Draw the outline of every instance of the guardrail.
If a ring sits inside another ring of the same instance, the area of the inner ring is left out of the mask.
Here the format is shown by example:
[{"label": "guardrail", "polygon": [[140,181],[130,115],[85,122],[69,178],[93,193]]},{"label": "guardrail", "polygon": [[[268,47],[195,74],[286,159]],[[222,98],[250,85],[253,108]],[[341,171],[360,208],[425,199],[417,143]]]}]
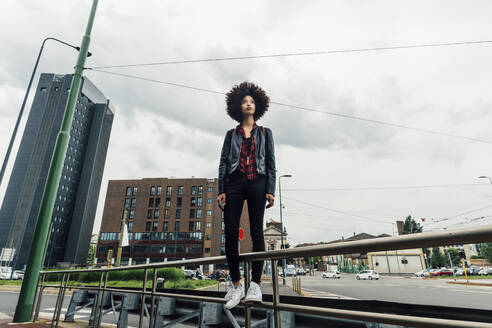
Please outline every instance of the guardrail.
[{"label": "guardrail", "polygon": [[[270,260],[272,269],[272,286],[273,302],[254,303],[254,307],[273,310],[274,327],[279,328],[281,323],[280,318],[280,311],[285,311],[322,316],[416,327],[472,327],[476,328],[485,327],[492,328],[492,323],[465,321],[370,312],[315,307],[280,303],[278,272],[278,259],[354,253],[364,253],[376,251],[441,246],[492,241],[492,224],[481,227],[397,236],[336,243],[271,251],[241,254],[240,259],[244,264],[244,276],[245,288],[249,288],[250,278],[249,268],[252,261],[263,260]],[[143,316],[146,309],[145,301],[146,297],[151,297],[151,306],[149,328],[153,327],[155,302],[155,297],[159,296],[219,303],[226,303],[222,298],[160,292],[156,291],[157,268],[189,266],[204,264],[222,264],[226,262],[225,256],[211,257],[122,267],[75,270],[41,271],[41,273],[34,305],[33,320],[37,319],[41,302],[43,289],[47,287],[60,288],[53,316],[52,325],[58,326],[64,296],[66,288],[93,290],[98,291],[96,306],[99,308],[99,313],[103,312],[103,300],[106,292],[115,292],[128,293],[129,290],[107,287],[108,276],[111,271],[144,269],[144,277],[142,289],[131,293],[139,294],[142,298],[139,321],[139,327],[143,327]],[[100,272],[99,287],[80,287],[68,286],[71,273]],[[44,284],[46,274],[63,273],[62,280],[59,285]],[[242,303],[245,307],[245,327],[251,327],[251,304]],[[146,288],[149,270],[153,270],[152,287],[150,291]],[[98,315],[92,323],[94,327],[99,327],[102,315]]]}]

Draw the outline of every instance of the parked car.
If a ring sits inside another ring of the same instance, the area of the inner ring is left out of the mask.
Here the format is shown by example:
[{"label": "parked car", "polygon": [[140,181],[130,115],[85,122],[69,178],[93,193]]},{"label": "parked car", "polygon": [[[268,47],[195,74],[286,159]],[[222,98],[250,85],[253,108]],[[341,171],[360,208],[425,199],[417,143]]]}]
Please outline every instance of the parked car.
[{"label": "parked car", "polygon": [[184,269],[183,272],[185,276],[186,279],[193,279],[195,275],[195,271],[193,270]]},{"label": "parked car", "polygon": [[341,278],[340,272],[336,270],[328,270],[324,272],[322,276],[323,280],[325,278],[335,278],[333,279],[339,278],[337,279]]},{"label": "parked car", "polygon": [[296,269],[296,274],[298,275],[302,275],[302,276],[306,275],[306,270],[305,272],[304,268],[300,267]]},{"label": "parked car", "polygon": [[[290,267],[286,267],[288,268],[285,268],[285,275],[286,277],[291,276],[297,276],[297,274],[295,268]],[[283,270],[281,269],[279,269],[279,276],[282,276],[283,278]]]},{"label": "parked car", "polygon": [[1,267],[0,270],[0,280],[8,280],[10,279],[15,280],[19,279],[18,275],[14,272],[12,272],[12,267]]},{"label": "parked car", "polygon": [[440,276],[441,270],[442,269],[432,269],[430,270],[429,271],[429,276],[431,277]]},{"label": "parked car", "polygon": [[18,279],[23,279],[24,277],[24,271],[20,270],[16,270],[15,272],[14,270],[14,274],[18,276]]},{"label": "parked car", "polygon": [[486,269],[482,269],[478,271],[478,275],[479,275],[483,276],[488,275],[488,270]]},{"label": "parked car", "polygon": [[455,271],[455,275],[459,276],[463,276],[464,274],[464,270],[460,268],[459,268]]},{"label": "parked car", "polygon": [[415,273],[416,276],[418,277],[422,277],[427,276],[428,272],[428,270],[426,269],[422,270],[421,270]]},{"label": "parked car", "polygon": [[365,279],[374,280],[372,279],[378,280],[379,278],[379,273],[373,270],[364,270],[357,273],[356,278],[358,280],[362,279],[367,280]]},{"label": "parked car", "polygon": [[451,276],[453,275],[453,271],[452,269],[442,268],[440,270],[440,275],[443,276]]}]

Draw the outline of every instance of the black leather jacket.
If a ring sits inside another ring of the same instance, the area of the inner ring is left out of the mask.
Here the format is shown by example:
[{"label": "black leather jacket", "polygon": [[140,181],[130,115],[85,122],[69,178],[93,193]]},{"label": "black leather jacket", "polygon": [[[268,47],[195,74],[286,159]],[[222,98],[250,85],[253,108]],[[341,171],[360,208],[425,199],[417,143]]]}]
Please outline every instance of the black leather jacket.
[{"label": "black leather jacket", "polygon": [[[254,138],[255,144],[255,154],[258,173],[266,176],[266,193],[275,195],[276,171],[275,164],[274,143],[272,133],[270,129],[259,126],[251,131]],[[239,166],[242,141],[243,139],[242,134],[237,132],[233,133],[234,129],[227,131],[224,141],[221,153],[218,174],[219,181],[218,194],[225,193],[224,187],[227,177]]]}]

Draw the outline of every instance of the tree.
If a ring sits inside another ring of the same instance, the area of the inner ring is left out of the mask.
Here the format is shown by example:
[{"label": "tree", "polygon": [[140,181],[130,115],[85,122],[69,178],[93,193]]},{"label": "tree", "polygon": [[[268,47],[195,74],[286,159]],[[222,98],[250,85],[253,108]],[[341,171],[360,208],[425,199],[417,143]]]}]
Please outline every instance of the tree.
[{"label": "tree", "polygon": [[432,254],[430,262],[431,267],[434,268],[439,268],[445,266],[445,259],[442,253],[441,252],[439,247],[433,247],[432,250]]},{"label": "tree", "polygon": [[489,261],[491,264],[492,262],[492,243],[482,243],[480,246],[480,251],[483,257]]},{"label": "tree", "polygon": [[451,257],[451,265],[454,266],[459,266],[461,262],[459,252],[459,250],[455,248],[449,248],[445,250],[445,259],[446,263],[449,263],[449,257]]},{"label": "tree", "polygon": [[405,220],[403,227],[403,234],[407,234],[420,233],[423,231],[423,227],[412,218],[410,214]]},{"label": "tree", "polygon": [[96,253],[96,245],[90,245],[89,251],[88,253],[87,264],[90,265],[94,264],[95,257]]}]

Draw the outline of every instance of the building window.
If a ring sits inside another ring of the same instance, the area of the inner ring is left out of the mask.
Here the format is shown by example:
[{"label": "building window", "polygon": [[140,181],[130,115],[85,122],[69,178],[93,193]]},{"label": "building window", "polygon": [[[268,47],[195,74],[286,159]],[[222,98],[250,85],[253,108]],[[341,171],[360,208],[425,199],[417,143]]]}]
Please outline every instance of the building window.
[{"label": "building window", "polygon": [[152,245],[151,248],[151,253],[156,254],[164,254],[166,250],[166,245]]},{"label": "building window", "polygon": [[197,219],[201,219],[202,217],[202,211],[201,209],[197,209],[196,212],[196,217]]},{"label": "building window", "polygon": [[192,186],[191,189],[191,193],[192,195],[196,195],[197,189],[197,187],[196,186]]},{"label": "building window", "polygon": [[198,186],[198,194],[201,195],[203,194],[203,186]]},{"label": "building window", "polygon": [[154,207],[154,198],[149,198],[148,208],[149,207]]},{"label": "building window", "polygon": [[169,209],[165,209],[164,216],[165,219],[169,219],[170,217],[170,213]]},{"label": "building window", "polygon": [[147,221],[146,224],[146,230],[145,228],[146,232],[149,232],[151,229],[151,221]]},{"label": "building window", "polygon": [[181,209],[177,209],[176,212],[176,219],[180,219],[181,217]]},{"label": "building window", "polygon": [[154,219],[158,219],[159,217],[159,209],[155,209],[154,212]]},{"label": "building window", "polygon": [[207,216],[211,216],[212,215],[212,211],[211,210],[207,210],[206,213]]},{"label": "building window", "polygon": [[190,209],[189,219],[190,218],[191,219],[195,218],[195,210],[194,209]]},{"label": "building window", "polygon": [[225,248],[226,247],[222,246],[220,248],[220,255],[225,255]]},{"label": "building window", "polygon": [[169,222],[168,221],[164,221],[163,226],[163,231],[168,231]]},{"label": "building window", "polygon": [[128,232],[132,232],[133,226],[133,222],[128,222]]},{"label": "building window", "polygon": [[167,186],[166,192],[166,196],[171,196],[172,192],[172,186]]},{"label": "building window", "polygon": [[170,207],[171,205],[171,198],[168,197],[166,198],[165,207]]},{"label": "building window", "polygon": [[205,240],[211,240],[211,238],[210,234],[206,234],[205,236]]},{"label": "building window", "polygon": [[155,186],[151,186],[150,191],[150,195],[155,195],[156,191],[156,187]]},{"label": "building window", "polygon": [[191,197],[190,202],[190,207],[195,207],[196,205],[196,201],[195,197]]},{"label": "building window", "polygon": [[126,187],[126,195],[129,196],[131,195],[132,189],[131,187]]},{"label": "building window", "polygon": [[159,186],[157,188],[157,195],[162,195],[162,188],[163,187]]},{"label": "building window", "polygon": [[131,201],[131,207],[134,208],[135,208],[136,204],[136,198],[132,198]]},{"label": "building window", "polygon": [[153,212],[150,208],[147,213],[147,219],[152,219]]},{"label": "building window", "polygon": [[160,205],[160,200],[162,199],[158,198],[155,198],[155,207],[159,207]]},{"label": "building window", "polygon": [[132,195],[135,196],[137,195],[138,189],[137,187],[133,187],[133,190]]},{"label": "building window", "polygon": [[197,206],[200,207],[202,206],[202,197],[198,197],[197,202]]},{"label": "building window", "polygon": [[208,187],[208,192],[212,192],[213,191],[213,187]]},{"label": "building window", "polygon": [[208,204],[212,204],[213,203],[213,199],[212,198],[208,198],[207,201]]},{"label": "building window", "polygon": [[180,221],[176,221],[175,224],[175,230],[174,228],[175,232],[178,232],[180,229]]},{"label": "building window", "polygon": [[205,253],[210,253],[210,248],[205,248]]},{"label": "building window", "polygon": [[135,210],[133,209],[132,208],[129,212],[129,219],[134,219]]},{"label": "building window", "polygon": [[196,229],[194,230],[199,231],[201,230],[201,222],[200,221],[196,221],[196,226],[195,224]]},{"label": "building window", "polygon": [[225,225],[223,221],[221,223],[221,230],[224,231]]},{"label": "building window", "polygon": [[225,234],[221,234],[221,241],[220,241],[223,245],[225,242]]},{"label": "building window", "polygon": [[179,197],[177,199],[177,207],[181,207],[182,205],[182,199],[183,198]]},{"label": "building window", "polygon": [[157,231],[158,229],[158,223],[156,220],[154,223],[153,221],[152,231]]},{"label": "building window", "polygon": [[206,224],[206,228],[211,228],[211,222],[207,222]]},{"label": "building window", "polygon": [[129,198],[125,198],[124,206],[125,208],[130,206],[130,199]]},{"label": "building window", "polygon": [[194,221],[190,221],[189,224],[189,231],[194,231]]},{"label": "building window", "polygon": [[178,195],[182,195],[183,193],[183,186],[178,186]]}]

